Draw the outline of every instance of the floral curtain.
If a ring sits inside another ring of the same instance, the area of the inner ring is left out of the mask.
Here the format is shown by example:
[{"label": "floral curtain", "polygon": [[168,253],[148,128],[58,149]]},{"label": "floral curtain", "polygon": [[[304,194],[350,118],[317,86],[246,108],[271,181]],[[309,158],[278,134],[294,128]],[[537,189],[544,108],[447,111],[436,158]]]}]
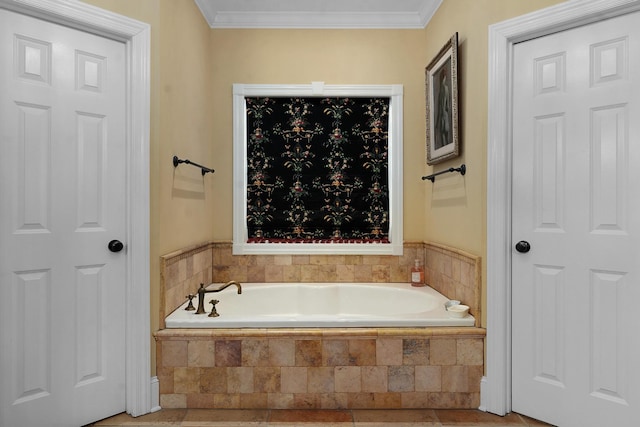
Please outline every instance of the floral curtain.
[{"label": "floral curtain", "polygon": [[389,243],[388,144],[388,122],[389,98],[247,98],[246,103],[248,145],[247,164],[247,219],[249,242],[374,242]]}]

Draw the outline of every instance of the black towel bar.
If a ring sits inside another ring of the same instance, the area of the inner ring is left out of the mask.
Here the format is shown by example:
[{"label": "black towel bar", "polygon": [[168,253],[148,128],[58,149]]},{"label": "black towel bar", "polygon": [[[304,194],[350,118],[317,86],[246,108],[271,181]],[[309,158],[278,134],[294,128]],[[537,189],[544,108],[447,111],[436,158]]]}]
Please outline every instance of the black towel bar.
[{"label": "black towel bar", "polygon": [[202,166],[187,159],[180,159],[176,156],[174,156],[173,159],[173,164],[175,168],[179,165],[177,164],[183,163],[195,166],[201,168],[201,172],[203,176],[207,173],[212,173],[216,172],[213,169]]},{"label": "black towel bar", "polygon": [[463,164],[460,167],[456,168],[450,168],[446,170],[430,175],[422,177],[422,180],[429,180],[433,183],[435,181],[435,177],[442,174],[446,173],[457,172],[464,176],[466,173],[466,166],[467,165]]}]

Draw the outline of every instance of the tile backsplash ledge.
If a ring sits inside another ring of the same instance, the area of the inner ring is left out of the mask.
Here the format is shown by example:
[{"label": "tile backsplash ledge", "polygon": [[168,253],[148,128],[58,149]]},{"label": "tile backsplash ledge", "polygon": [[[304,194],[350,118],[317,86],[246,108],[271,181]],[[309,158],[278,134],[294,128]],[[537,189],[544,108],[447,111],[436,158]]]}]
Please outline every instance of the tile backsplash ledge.
[{"label": "tile backsplash ledge", "polygon": [[232,242],[207,242],[179,250],[161,257],[160,328],[164,329],[164,317],[185,301],[186,295],[195,293],[200,283],[217,283],[229,281],[268,283],[280,282],[289,283],[318,282],[344,283],[363,282],[410,282],[410,273],[415,259],[419,259],[425,267],[425,281],[432,287],[450,298],[459,300],[470,306],[470,311],[479,322],[480,317],[481,271],[481,257],[433,243],[405,242],[403,256],[381,255],[232,255]]}]

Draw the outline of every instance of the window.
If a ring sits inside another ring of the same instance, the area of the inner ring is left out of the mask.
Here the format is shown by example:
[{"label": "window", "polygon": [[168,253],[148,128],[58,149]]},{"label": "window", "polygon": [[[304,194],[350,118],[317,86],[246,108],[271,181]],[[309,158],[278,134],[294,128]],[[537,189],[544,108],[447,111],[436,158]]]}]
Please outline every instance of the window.
[{"label": "window", "polygon": [[315,82],[310,85],[234,85],[234,204],[233,254],[402,254],[402,85],[333,86]]}]

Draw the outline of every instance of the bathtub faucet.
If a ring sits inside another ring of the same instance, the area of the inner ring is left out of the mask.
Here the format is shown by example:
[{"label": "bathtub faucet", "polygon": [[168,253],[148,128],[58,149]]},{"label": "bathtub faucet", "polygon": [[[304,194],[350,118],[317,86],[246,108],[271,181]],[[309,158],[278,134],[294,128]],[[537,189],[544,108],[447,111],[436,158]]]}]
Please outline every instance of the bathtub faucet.
[{"label": "bathtub faucet", "polygon": [[205,313],[204,304],[205,293],[210,293],[219,292],[223,290],[232,285],[235,285],[237,288],[237,293],[241,295],[242,291],[241,284],[235,281],[230,281],[217,289],[213,289],[209,290],[205,289],[203,283],[200,284],[200,287],[197,292],[198,294],[198,307],[195,314],[201,314]]}]

